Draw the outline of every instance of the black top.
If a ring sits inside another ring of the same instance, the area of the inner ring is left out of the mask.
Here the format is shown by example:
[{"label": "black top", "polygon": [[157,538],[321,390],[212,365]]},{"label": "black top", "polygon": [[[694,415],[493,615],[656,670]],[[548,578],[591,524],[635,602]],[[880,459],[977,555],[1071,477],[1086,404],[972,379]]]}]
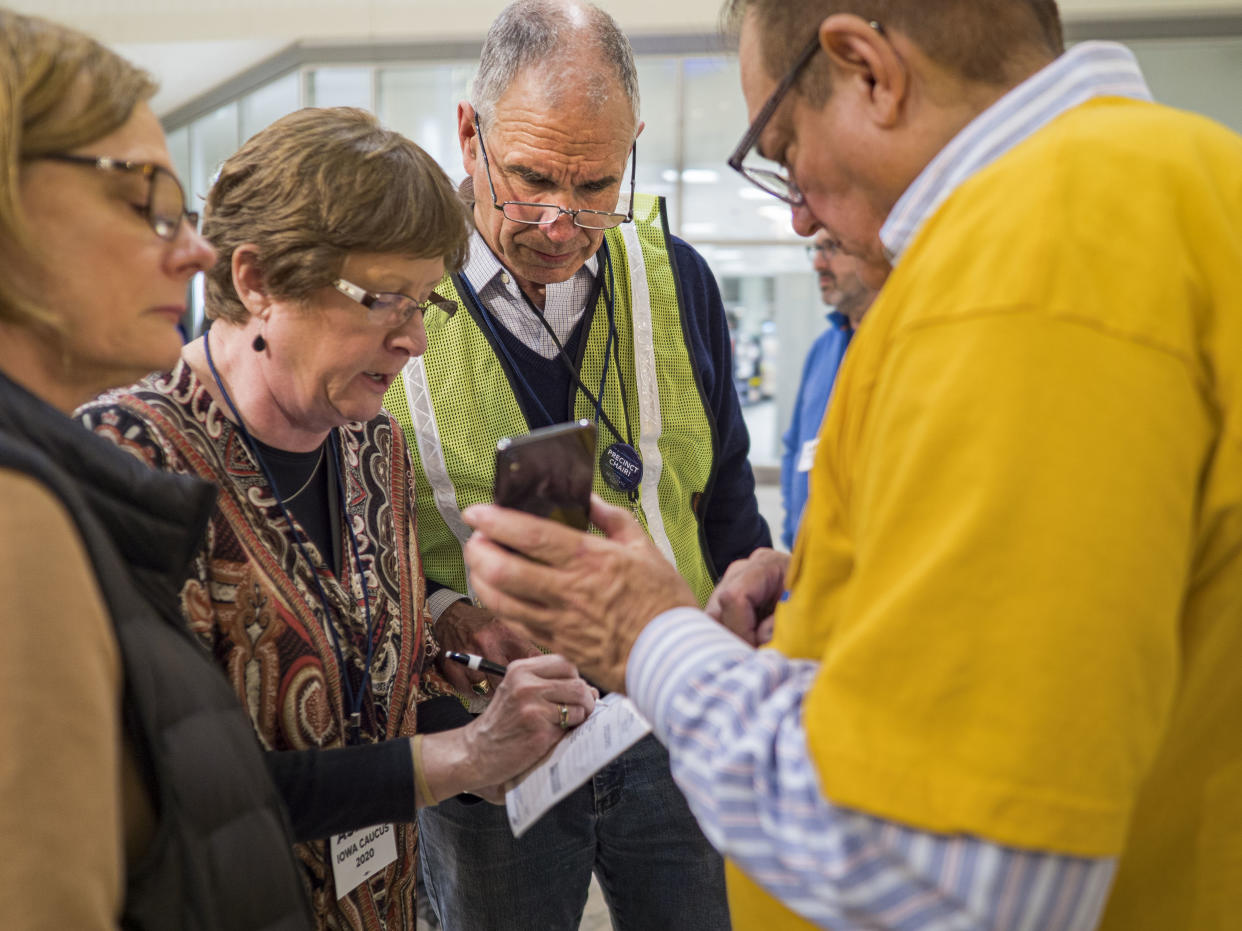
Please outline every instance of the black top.
[{"label": "black top", "polygon": [[271,446],[251,437],[273,478],[276,490],[309,539],[339,576],[342,571],[341,532],[339,498],[336,481],[336,462],[330,438],[315,450],[308,452],[292,452]]}]

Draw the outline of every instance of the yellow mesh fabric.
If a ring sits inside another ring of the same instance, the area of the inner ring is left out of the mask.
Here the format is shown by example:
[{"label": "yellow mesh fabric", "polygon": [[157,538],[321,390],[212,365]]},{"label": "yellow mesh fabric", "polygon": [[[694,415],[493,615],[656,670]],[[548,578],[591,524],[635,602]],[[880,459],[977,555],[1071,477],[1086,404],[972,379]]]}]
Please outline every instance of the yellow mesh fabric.
[{"label": "yellow mesh fabric", "polygon": [[[438,292],[459,301],[459,312],[447,319],[439,315],[428,327],[428,348],[423,358],[431,388],[442,456],[455,489],[458,509],[491,500],[496,442],[503,437],[529,431],[512,390],[484,335],[466,310],[451,280],[446,277],[437,287]],[[404,373],[385,395],[385,407],[397,418],[408,438],[415,467],[420,549],[428,578],[461,592],[466,592],[466,576],[459,543],[438,511],[409,408]]]}]

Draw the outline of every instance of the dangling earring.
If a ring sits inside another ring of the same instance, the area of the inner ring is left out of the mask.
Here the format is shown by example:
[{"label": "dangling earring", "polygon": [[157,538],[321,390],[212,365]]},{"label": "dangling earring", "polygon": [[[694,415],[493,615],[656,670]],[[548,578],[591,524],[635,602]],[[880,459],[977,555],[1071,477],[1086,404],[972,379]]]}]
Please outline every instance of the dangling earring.
[{"label": "dangling earring", "polygon": [[266,349],[267,345],[265,340],[262,334],[257,334],[252,342],[252,349],[257,353],[261,353]]}]

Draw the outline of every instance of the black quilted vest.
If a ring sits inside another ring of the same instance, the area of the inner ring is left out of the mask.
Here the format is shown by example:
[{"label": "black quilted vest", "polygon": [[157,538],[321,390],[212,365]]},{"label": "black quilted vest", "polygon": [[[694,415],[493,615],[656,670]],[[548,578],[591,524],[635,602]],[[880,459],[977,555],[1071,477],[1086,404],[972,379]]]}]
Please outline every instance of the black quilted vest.
[{"label": "black quilted vest", "polygon": [[299,931],[313,925],[293,856],[287,820],[248,717],[222,674],[185,628],[179,608],[179,592],[214,505],[215,488],[194,478],[154,472],[108,441],[94,435],[0,374],[0,465],[39,480],[65,505],[85,543],[113,622],[124,668],[123,724],[137,755],[157,816],[156,832],[146,855],[128,873],[122,928],[191,931]]}]

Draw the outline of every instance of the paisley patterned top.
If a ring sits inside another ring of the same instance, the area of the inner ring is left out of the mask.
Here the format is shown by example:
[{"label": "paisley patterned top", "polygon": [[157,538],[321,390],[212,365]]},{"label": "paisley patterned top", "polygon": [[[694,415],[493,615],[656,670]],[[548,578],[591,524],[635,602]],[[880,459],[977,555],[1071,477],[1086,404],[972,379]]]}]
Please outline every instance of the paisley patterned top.
[{"label": "paisley patterned top", "polygon": [[[152,375],[135,386],[106,394],[77,412],[86,425],[157,469],[194,474],[218,485],[221,493],[205,541],[181,596],[184,615],[227,675],[250,714],[262,744],[272,750],[343,747],[347,714],[341,676],[346,674],[355,695],[362,684],[366,654],[366,624],[360,580],[346,538],[342,539],[343,567],[340,578],[299,527],[308,564],[243,438],[184,360],[170,373]],[[367,423],[350,423],[338,430],[346,504],[342,532],[352,533],[363,570],[373,626],[371,684],[362,708],[362,740],[367,743],[415,734],[416,701],[423,696],[423,672],[437,651],[425,605],[425,584],[416,543],[409,457],[401,432],[387,413]],[[320,930],[415,928],[417,830],[411,789],[411,822],[396,825],[398,860],[338,902],[326,840],[298,844],[296,850]],[[334,625],[346,668],[340,669],[327,623]],[[316,574],[332,611],[326,620],[312,573]]]}]

